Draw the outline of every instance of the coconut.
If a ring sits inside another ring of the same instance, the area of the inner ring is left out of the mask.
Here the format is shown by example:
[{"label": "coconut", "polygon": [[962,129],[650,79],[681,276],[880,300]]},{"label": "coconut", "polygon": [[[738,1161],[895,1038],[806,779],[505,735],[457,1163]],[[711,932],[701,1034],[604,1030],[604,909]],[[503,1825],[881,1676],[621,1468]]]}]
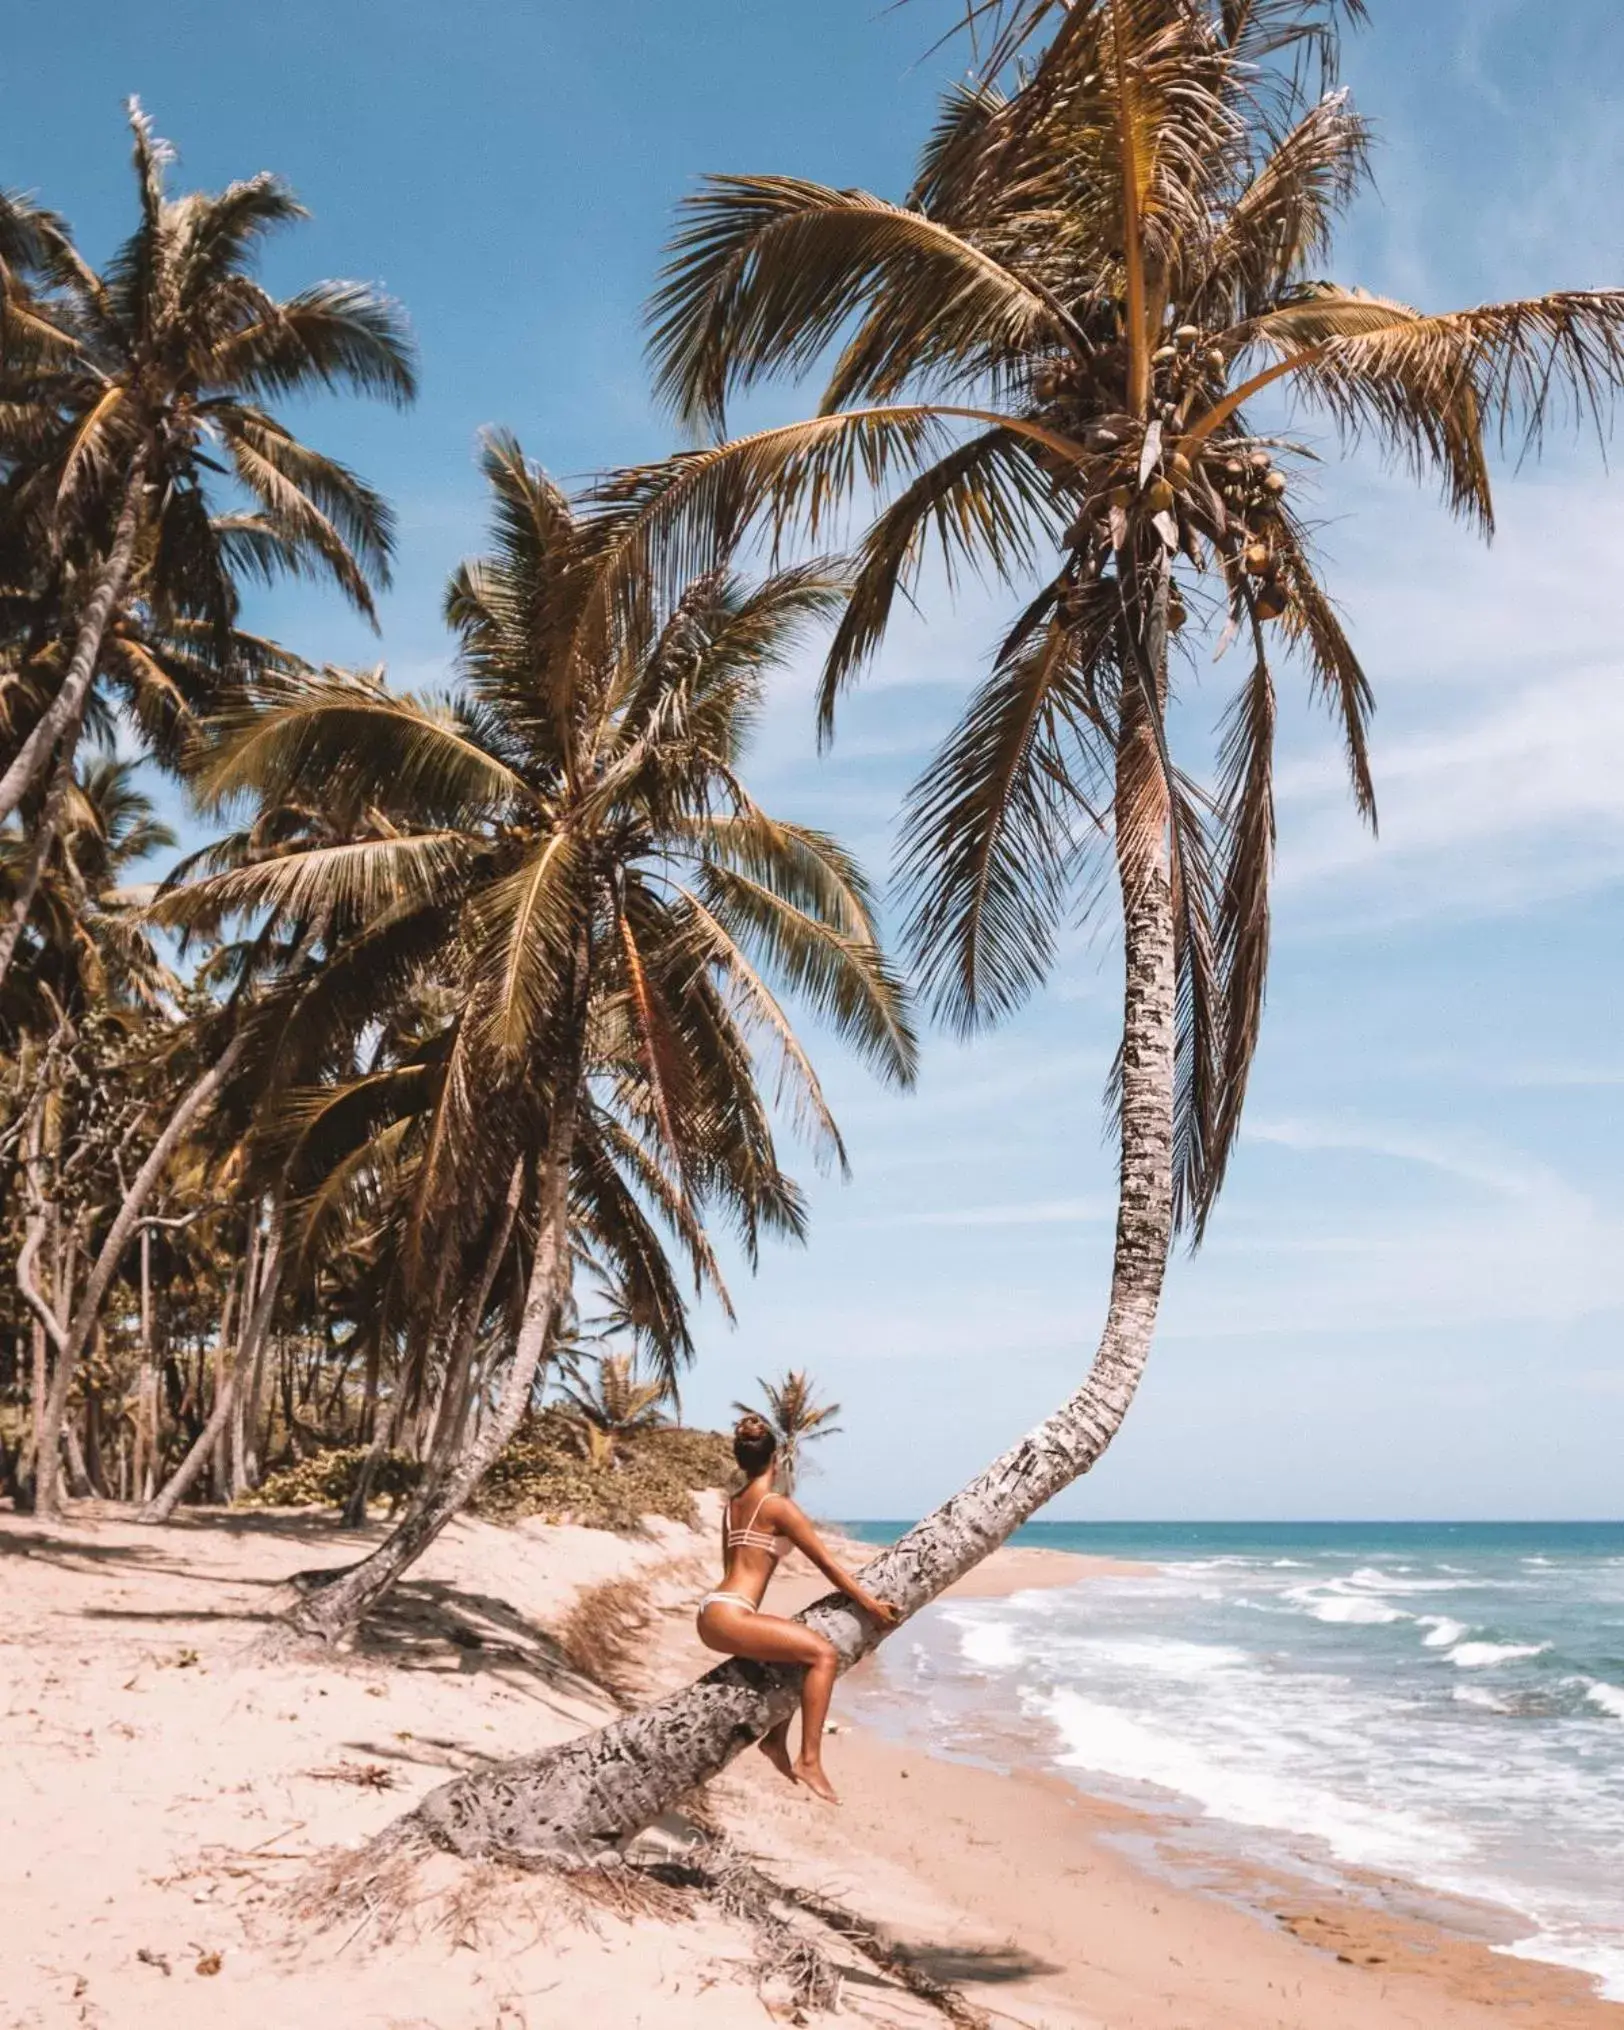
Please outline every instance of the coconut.
[{"label": "coconut", "polygon": [[1271,555],[1268,545],[1259,541],[1254,541],[1246,546],[1243,560],[1247,571],[1253,575],[1261,575],[1269,568]]},{"label": "coconut", "polygon": [[1266,451],[1259,449],[1249,454],[1248,463],[1254,471],[1263,472],[1268,470],[1273,463],[1270,454]]},{"label": "coconut", "polygon": [[1180,492],[1187,490],[1193,477],[1193,467],[1187,455],[1178,451],[1172,451],[1166,458],[1164,462],[1166,473],[1173,487]]},{"label": "coconut", "polygon": [[1278,497],[1287,491],[1287,481],[1285,475],[1277,470],[1271,470],[1265,474],[1262,483],[1263,489],[1267,494]]},{"label": "coconut", "polygon": [[1244,477],[1247,469],[1245,462],[1238,458],[1230,458],[1225,461],[1223,469],[1226,475],[1236,478]]},{"label": "coconut", "polygon": [[1190,344],[1196,341],[1201,335],[1200,328],[1189,324],[1185,324],[1178,327],[1174,333],[1175,340],[1184,344]]},{"label": "coconut", "polygon": [[1226,365],[1225,354],[1220,350],[1215,348],[1207,351],[1205,355],[1205,364],[1214,373],[1222,372]]},{"label": "coconut", "polygon": [[1278,580],[1271,579],[1265,582],[1254,595],[1254,610],[1260,620],[1270,620],[1280,616],[1288,605],[1285,589]]},{"label": "coconut", "polygon": [[1162,364],[1173,359],[1176,355],[1176,348],[1172,346],[1163,346],[1155,351],[1151,356],[1153,364]]},{"label": "coconut", "polygon": [[1171,508],[1174,500],[1174,492],[1170,483],[1164,478],[1158,477],[1150,482],[1145,491],[1145,504],[1148,511],[1153,514],[1167,511]]}]

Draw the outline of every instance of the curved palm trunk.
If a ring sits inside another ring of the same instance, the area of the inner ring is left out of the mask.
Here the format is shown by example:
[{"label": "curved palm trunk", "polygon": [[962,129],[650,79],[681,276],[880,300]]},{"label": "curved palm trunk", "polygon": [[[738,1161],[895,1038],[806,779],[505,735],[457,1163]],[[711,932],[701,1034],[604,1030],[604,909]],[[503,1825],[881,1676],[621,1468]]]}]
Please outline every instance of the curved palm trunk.
[{"label": "curved palm trunk", "polygon": [[572,1087],[557,1105],[543,1162],[537,1242],[511,1365],[500,1404],[448,1473],[427,1479],[393,1530],[367,1559],[325,1582],[290,1611],[289,1622],[297,1631],[333,1643],[351,1632],[462,1509],[516,1433],[530,1400],[535,1378],[552,1339],[568,1275],[568,1192],[574,1147],[577,1092]]},{"label": "curved palm trunk", "polygon": [[62,742],[61,750],[39,820],[23,879],[4,926],[0,928],[0,985],[4,980],[32,908],[59,829],[73,779],[78,726],[76,722]]},{"label": "curved palm trunk", "polygon": [[49,762],[52,751],[62,742],[62,765],[70,770],[85,706],[106,633],[129,580],[137,540],[140,502],[145,482],[145,455],[138,457],[130,471],[112,543],[100,577],[85,610],[62,686],[0,779],[0,825],[10,817]]},{"label": "curved palm trunk", "polygon": [[[1118,1214],[1108,1315],[1092,1366],[1080,1388],[1065,1404],[864,1570],[865,1585],[912,1615],[989,1554],[1043,1505],[1094,1465],[1117,1432],[1133,1400],[1150,1349],[1173,1230],[1176,951],[1164,784],[1147,702],[1127,684],[1116,783],[1117,856],[1124,914],[1125,975]],[[641,1830],[795,1709],[799,1696],[799,1673],[736,1660],[653,1706],[559,1748],[456,1779],[427,1796],[409,1821],[444,1846],[470,1856],[502,1851],[576,1862]],[[835,1643],[844,1670],[876,1646],[880,1634],[842,1595],[831,1595],[802,1616]],[[1164,664],[1163,591],[1147,617],[1148,666],[1160,673]]]},{"label": "curved palm trunk", "polygon": [[212,1102],[244,1051],[247,1037],[239,1031],[213,1065],[197,1079],[180,1100],[125,1195],[85,1285],[58,1357],[39,1443],[37,1512],[46,1519],[60,1518],[62,1499],[58,1456],[66,1420],[67,1402],[80,1359],[95,1327],[104,1297],[155,1184],[192,1123]]}]

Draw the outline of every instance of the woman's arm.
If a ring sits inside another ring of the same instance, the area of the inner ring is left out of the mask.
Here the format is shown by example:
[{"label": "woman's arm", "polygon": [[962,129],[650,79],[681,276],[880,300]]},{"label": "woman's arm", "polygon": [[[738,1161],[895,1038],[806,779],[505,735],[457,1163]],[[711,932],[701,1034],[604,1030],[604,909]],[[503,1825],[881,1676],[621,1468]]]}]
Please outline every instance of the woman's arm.
[{"label": "woman's arm", "polygon": [[848,1573],[834,1559],[810,1522],[796,1504],[787,1497],[775,1497],[769,1505],[771,1524],[790,1539],[833,1584],[849,1596],[861,1610],[886,1627],[895,1625],[901,1614],[894,1604],[877,1598],[866,1589],[858,1578]]}]

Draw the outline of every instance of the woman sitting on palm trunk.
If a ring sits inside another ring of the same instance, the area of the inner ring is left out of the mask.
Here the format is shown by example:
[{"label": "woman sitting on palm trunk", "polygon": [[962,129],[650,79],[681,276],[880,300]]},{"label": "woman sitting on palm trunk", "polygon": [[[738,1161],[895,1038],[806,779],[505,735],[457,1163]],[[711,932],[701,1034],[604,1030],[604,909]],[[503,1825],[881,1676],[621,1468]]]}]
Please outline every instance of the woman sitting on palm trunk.
[{"label": "woman sitting on palm trunk", "polygon": [[892,1603],[873,1597],[835,1561],[814,1528],[792,1499],[775,1491],[777,1437],[763,1419],[751,1413],[741,1418],[734,1432],[734,1454],[748,1482],[723,1511],[723,1581],[700,1604],[697,1623],[700,1639],[712,1650],[765,1662],[804,1666],[801,1702],[802,1733],[799,1756],[792,1762],[788,1747],[789,1717],[775,1725],[760,1742],[762,1751],[782,1773],[832,1804],[839,1800],[821,1765],[822,1736],[837,1668],[836,1651],[828,1639],[796,1621],[761,1612],[761,1602],[779,1560],[791,1547],[800,1549],[859,1609],[884,1626],[895,1625],[900,1613]]}]

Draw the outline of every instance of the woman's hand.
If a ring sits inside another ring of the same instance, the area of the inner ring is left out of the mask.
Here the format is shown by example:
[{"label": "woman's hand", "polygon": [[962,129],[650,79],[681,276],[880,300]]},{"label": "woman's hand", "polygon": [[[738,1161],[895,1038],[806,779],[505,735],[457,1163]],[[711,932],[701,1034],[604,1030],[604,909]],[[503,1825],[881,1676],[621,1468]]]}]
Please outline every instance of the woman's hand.
[{"label": "woman's hand", "polygon": [[902,1611],[895,1603],[864,1594],[856,1601],[863,1612],[884,1627],[889,1628],[897,1626],[902,1617]]}]

